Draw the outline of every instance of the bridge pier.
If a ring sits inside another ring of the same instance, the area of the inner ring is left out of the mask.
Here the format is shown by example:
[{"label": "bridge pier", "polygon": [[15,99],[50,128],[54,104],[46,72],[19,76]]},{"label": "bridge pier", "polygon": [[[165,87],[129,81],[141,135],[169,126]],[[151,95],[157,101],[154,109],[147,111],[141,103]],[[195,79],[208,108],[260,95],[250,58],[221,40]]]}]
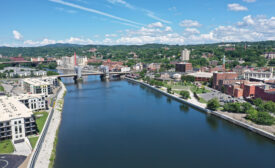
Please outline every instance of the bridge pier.
[{"label": "bridge pier", "polygon": [[83,80],[83,78],[82,77],[78,77],[77,75],[73,77],[75,83],[82,82]]},{"label": "bridge pier", "polygon": [[104,81],[108,81],[110,77],[109,73],[105,73],[105,74],[100,75],[101,80]]}]

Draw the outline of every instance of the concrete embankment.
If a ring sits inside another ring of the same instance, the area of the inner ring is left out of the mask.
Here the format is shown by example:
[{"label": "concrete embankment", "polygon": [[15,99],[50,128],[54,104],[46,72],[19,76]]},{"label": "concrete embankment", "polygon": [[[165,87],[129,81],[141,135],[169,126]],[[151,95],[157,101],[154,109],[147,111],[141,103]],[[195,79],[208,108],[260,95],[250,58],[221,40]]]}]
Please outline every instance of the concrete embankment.
[{"label": "concrete embankment", "polygon": [[50,159],[54,145],[55,137],[61,121],[62,112],[64,99],[64,94],[66,93],[66,89],[65,85],[61,82],[60,83],[61,88],[58,92],[56,98],[54,107],[51,111],[44,127],[36,146],[31,156],[28,166],[28,168],[37,168],[35,167],[44,168],[48,168],[50,163]]},{"label": "concrete embankment", "polygon": [[150,85],[143,82],[142,82],[129,78],[126,77],[125,79],[141,84],[150,88],[161,93],[178,101],[189,105],[195,108],[205,112],[209,114],[211,114],[228,121],[232,123],[247,129],[258,134],[268,138],[275,141],[275,135],[273,135],[273,134],[263,130],[250,125],[241,121],[235,119],[222,113],[223,112],[212,111],[203,107],[198,104],[193,103],[189,102],[188,101],[174,95],[168,93]]}]

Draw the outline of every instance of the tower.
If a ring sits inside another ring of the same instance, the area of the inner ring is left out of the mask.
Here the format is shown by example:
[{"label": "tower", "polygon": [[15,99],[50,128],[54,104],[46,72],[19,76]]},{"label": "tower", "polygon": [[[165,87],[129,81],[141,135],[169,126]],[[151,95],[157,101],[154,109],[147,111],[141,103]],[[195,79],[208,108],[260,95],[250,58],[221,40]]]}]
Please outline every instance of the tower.
[{"label": "tower", "polygon": [[225,54],[223,58],[223,63],[222,68],[223,66],[223,71],[225,71],[226,70],[225,61],[226,63],[225,58]]}]

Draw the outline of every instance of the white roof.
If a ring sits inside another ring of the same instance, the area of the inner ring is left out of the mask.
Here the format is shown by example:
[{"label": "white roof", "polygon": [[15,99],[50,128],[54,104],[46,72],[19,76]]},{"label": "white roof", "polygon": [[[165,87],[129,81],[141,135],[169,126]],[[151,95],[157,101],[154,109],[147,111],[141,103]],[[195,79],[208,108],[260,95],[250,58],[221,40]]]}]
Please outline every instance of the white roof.
[{"label": "white roof", "polygon": [[18,118],[25,118],[33,116],[31,110],[27,108],[24,104],[20,102],[13,97],[12,97],[2,96],[4,97],[0,97],[0,122],[5,121],[6,121]]},{"label": "white roof", "polygon": [[193,73],[190,73],[186,75],[197,77],[211,78],[213,75],[213,73],[203,72],[197,72]]},{"label": "white roof", "polygon": [[35,98],[41,98],[45,95],[43,94],[22,94],[18,96],[13,97],[18,100],[23,100]]},{"label": "white roof", "polygon": [[35,78],[25,78],[27,79],[23,79],[23,81],[32,85],[37,86],[46,85],[50,85],[50,83],[48,82],[42,81],[41,79]]}]

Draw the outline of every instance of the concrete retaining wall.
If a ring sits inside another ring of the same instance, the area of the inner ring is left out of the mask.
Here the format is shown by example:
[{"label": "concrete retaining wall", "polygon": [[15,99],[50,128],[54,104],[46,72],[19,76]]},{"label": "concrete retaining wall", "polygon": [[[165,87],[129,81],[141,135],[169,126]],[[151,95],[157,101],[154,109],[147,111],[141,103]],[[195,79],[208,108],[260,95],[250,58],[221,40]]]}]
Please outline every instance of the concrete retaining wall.
[{"label": "concrete retaining wall", "polygon": [[211,114],[228,121],[232,123],[247,129],[258,134],[266,137],[270,139],[275,141],[275,135],[274,135],[271,133],[267,132],[263,130],[250,125],[241,121],[234,119],[233,118],[221,113],[204,108],[201,107],[191,103],[185,100],[170,94],[159,89],[150,85],[133,79],[129,78],[126,77],[125,79],[141,84],[150,88],[161,93],[178,101],[182,102],[191,106],[195,108],[205,112]]}]

